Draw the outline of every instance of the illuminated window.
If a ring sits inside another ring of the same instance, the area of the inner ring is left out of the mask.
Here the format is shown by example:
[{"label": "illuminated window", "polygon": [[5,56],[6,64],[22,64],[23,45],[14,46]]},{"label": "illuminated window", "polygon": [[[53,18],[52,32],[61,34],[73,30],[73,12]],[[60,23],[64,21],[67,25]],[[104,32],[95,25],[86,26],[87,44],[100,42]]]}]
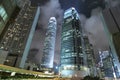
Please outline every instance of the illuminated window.
[{"label": "illuminated window", "polygon": [[67,20],[66,18],[66,23],[70,23],[68,22],[72,21],[72,18],[68,18]]},{"label": "illuminated window", "polygon": [[65,36],[66,34],[66,36],[70,35],[70,32],[66,32]]},{"label": "illuminated window", "polygon": [[82,46],[78,46],[81,48],[82,48]]},{"label": "illuminated window", "polygon": [[78,56],[83,57],[83,54],[81,53],[78,54],[80,55]]},{"label": "illuminated window", "polygon": [[66,48],[65,52],[69,52],[71,50],[67,49]]},{"label": "illuminated window", "polygon": [[8,17],[6,12],[4,8],[2,7],[4,6],[0,6],[0,15],[3,19],[5,22]]},{"label": "illuminated window", "polygon": [[67,31],[62,33],[63,36],[62,37],[70,35],[73,31],[74,30],[69,30]]},{"label": "illuminated window", "polygon": [[63,41],[67,40],[68,38],[69,37],[65,37],[64,39],[63,37]]},{"label": "illuminated window", "polygon": [[64,37],[63,40],[64,41],[69,39],[67,38],[71,38],[73,36],[66,36],[68,37]]},{"label": "illuminated window", "polygon": [[75,57],[73,56],[77,56],[73,54],[72,56]]}]

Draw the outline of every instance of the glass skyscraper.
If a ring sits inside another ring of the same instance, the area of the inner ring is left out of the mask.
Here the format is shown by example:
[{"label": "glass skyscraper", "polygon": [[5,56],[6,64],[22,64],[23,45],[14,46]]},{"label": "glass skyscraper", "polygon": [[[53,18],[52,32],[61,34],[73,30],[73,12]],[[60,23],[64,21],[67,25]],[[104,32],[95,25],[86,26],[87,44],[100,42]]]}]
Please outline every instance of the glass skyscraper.
[{"label": "glass skyscraper", "polygon": [[57,22],[55,17],[51,17],[49,20],[48,26],[45,39],[44,45],[43,54],[41,62],[41,70],[44,70],[49,68],[53,68],[53,66],[54,54],[55,46],[56,34]]},{"label": "glass skyscraper", "polygon": [[81,76],[87,75],[87,69],[89,68],[85,67],[85,53],[83,48],[84,46],[83,42],[82,31],[80,21],[80,19],[79,15],[75,9],[75,7],[74,9],[73,7],[65,11],[64,16],[64,20],[62,28],[61,41],[61,58],[60,62],[61,60],[60,64],[61,62],[60,71],[60,75],[63,76],[67,77],[78,76],[83,77]]}]

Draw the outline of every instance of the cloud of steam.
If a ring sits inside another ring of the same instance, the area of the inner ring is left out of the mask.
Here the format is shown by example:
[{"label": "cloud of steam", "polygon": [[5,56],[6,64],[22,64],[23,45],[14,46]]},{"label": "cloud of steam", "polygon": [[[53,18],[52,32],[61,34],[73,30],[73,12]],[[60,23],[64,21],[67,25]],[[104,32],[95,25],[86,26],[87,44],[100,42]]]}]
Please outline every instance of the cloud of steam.
[{"label": "cloud of steam", "polygon": [[82,17],[81,22],[82,20],[82,24],[84,28],[83,27],[85,34],[87,34],[88,35],[90,42],[93,46],[94,50],[95,53],[94,53],[97,57],[98,51],[99,50],[108,50],[109,46],[108,44],[108,40],[106,36],[106,33],[104,31],[104,27],[100,17],[100,12],[103,10],[101,8],[97,8],[93,10],[92,9],[91,17],[87,19],[88,18]]},{"label": "cloud of steam", "polygon": [[59,60],[60,56],[59,58],[60,50],[60,42],[61,28],[62,21],[63,19],[62,20],[63,16],[63,11],[60,7],[60,5],[58,1],[59,0],[50,0],[50,1],[45,4],[46,5],[41,6],[41,10],[39,11],[41,11],[39,21],[38,20],[38,25],[36,29],[35,36],[34,34],[33,40],[31,46],[31,48],[35,48],[40,50],[36,53],[35,59],[38,60],[35,62],[40,63],[42,57],[43,49],[44,42],[46,30],[48,25],[49,18],[54,16],[55,18],[56,16],[57,22],[57,31],[56,38],[55,53],[55,62],[57,62],[58,64]]}]

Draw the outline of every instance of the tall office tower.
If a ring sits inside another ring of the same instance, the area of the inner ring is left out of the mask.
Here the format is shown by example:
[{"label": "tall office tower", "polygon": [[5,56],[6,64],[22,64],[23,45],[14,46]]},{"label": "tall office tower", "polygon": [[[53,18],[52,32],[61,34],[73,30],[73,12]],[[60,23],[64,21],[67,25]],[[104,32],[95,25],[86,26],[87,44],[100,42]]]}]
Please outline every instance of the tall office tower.
[{"label": "tall office tower", "polygon": [[60,62],[61,60],[60,72],[59,72],[61,76],[65,77],[69,77],[76,76],[82,77],[89,74],[87,72],[88,70],[86,69],[89,69],[85,66],[86,64],[86,62],[85,57],[86,59],[85,55],[86,56],[84,51],[83,48],[84,47],[83,42],[82,31],[80,23],[80,19],[78,14],[75,8],[74,9],[73,7],[65,11],[64,16],[64,20],[62,28],[61,46],[61,58]]},{"label": "tall office tower", "polygon": [[[0,0],[0,35],[0,39],[3,37],[1,37],[3,34],[1,33],[5,31],[3,31],[5,28],[6,27],[9,25],[6,25],[11,17],[13,12],[14,12],[15,8],[16,8],[16,4],[15,0]],[[15,15],[14,14],[14,16],[15,16]],[[12,21],[12,20],[11,19],[11,21]]]},{"label": "tall office tower", "polygon": [[2,41],[0,43],[0,49],[3,50],[8,51],[8,54],[6,60],[4,62],[5,66],[6,65],[17,67],[24,68],[25,63],[29,50],[32,39],[37,23],[40,13],[40,7],[37,8],[33,7],[30,6],[30,1],[26,1],[18,15],[14,23],[15,24],[11,24],[3,37]]},{"label": "tall office tower", "polygon": [[[104,10],[101,14],[101,18],[103,22],[104,26],[104,29],[108,38],[109,43],[112,54],[113,52],[113,56],[115,60],[116,61],[114,61],[118,69],[119,74],[120,72],[120,44],[119,46],[120,42],[120,14],[119,16],[120,10],[120,5],[118,6],[109,8]],[[119,75],[120,77],[120,74]]]},{"label": "tall office tower", "polygon": [[85,46],[85,51],[87,58],[87,65],[89,69],[90,73],[90,76],[97,76],[96,65],[95,61],[95,57],[93,48],[92,44],[89,43],[89,40],[87,36],[86,35],[83,37]]},{"label": "tall office tower", "polygon": [[44,44],[43,54],[41,62],[41,68],[42,70],[46,70],[52,68],[53,68],[54,53],[55,46],[56,34],[57,22],[55,17],[51,17],[49,20],[48,26],[46,34],[46,36]]}]

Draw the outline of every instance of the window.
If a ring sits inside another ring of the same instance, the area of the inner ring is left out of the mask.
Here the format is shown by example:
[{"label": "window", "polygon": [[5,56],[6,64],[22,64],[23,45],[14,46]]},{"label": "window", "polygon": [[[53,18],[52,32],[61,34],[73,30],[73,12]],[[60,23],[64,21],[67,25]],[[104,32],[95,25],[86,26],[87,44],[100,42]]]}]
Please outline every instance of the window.
[{"label": "window", "polygon": [[66,48],[65,52],[69,52],[71,50],[67,49]]},{"label": "window", "polygon": [[69,40],[67,39],[73,37],[71,36],[66,36],[68,37],[64,37],[63,40],[64,41]]},{"label": "window", "polygon": [[66,18],[66,23],[70,23],[68,22],[72,21],[72,18],[68,18],[67,20]]},{"label": "window", "polygon": [[65,37],[64,39],[63,37],[63,41],[67,40],[68,38],[69,37]]},{"label": "window", "polygon": [[4,6],[0,6],[0,15],[3,19],[5,22],[8,17],[6,12],[4,8],[2,7]]}]

